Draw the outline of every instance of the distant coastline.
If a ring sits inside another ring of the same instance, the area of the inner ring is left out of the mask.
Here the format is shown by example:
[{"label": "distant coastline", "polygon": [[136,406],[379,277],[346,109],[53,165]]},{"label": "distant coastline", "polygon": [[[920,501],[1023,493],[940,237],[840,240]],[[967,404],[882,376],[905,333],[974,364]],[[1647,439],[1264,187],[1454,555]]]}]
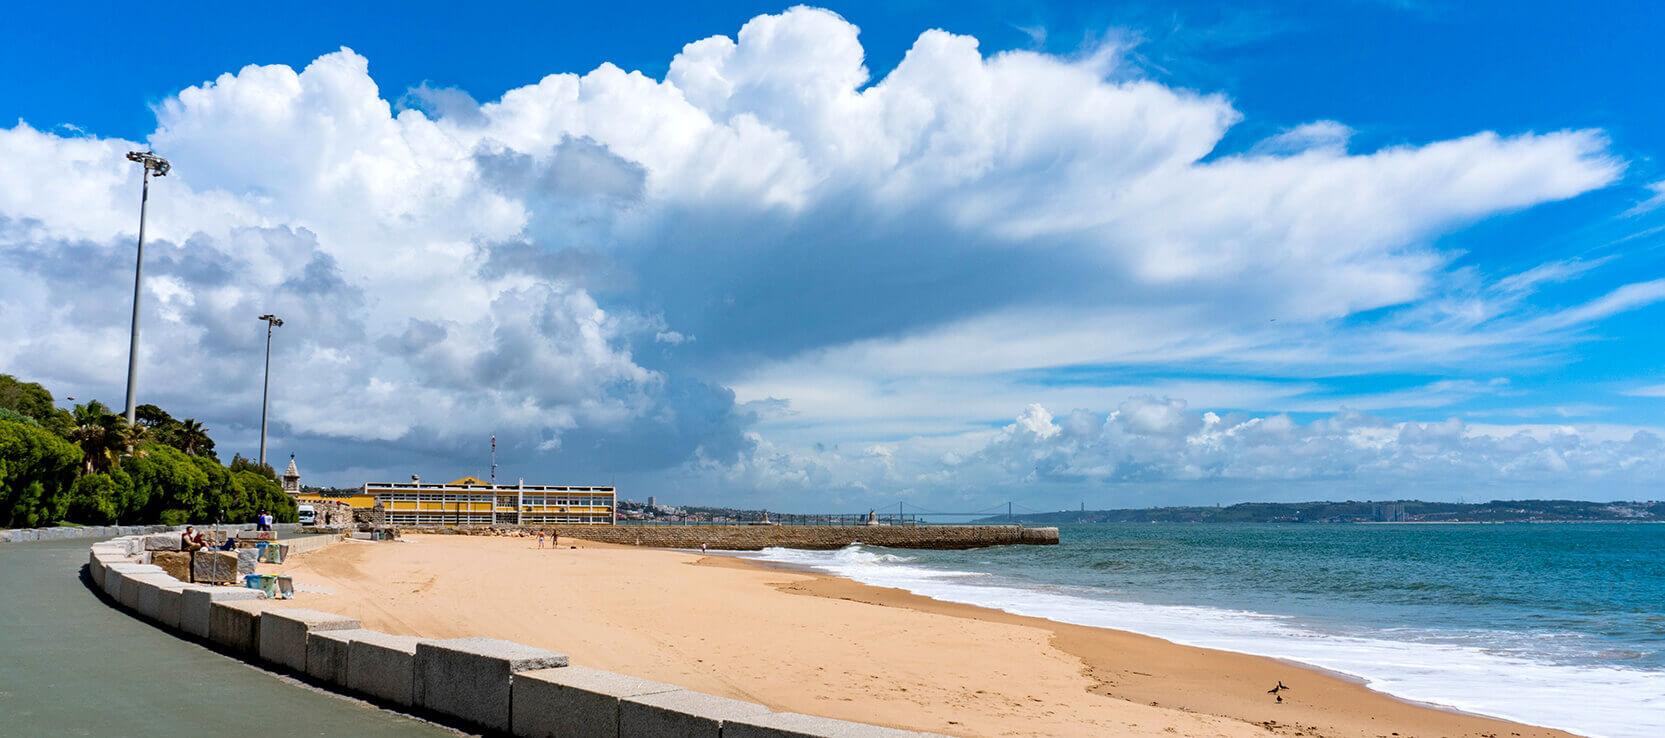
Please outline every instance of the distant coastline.
[{"label": "distant coastline", "polygon": [[1431,524],[1620,522],[1640,523],[1665,522],[1665,501],[1625,501],[1597,502],[1562,500],[1523,500],[1476,503],[1430,502],[1415,500],[1325,502],[1321,501],[1293,503],[1244,503],[1228,506],[1193,506],[1096,510],[1076,510],[989,517],[973,522],[986,523],[1011,521],[1025,524],[1052,525],[1075,523],[1133,523],[1156,522],[1196,523],[1368,523]]}]

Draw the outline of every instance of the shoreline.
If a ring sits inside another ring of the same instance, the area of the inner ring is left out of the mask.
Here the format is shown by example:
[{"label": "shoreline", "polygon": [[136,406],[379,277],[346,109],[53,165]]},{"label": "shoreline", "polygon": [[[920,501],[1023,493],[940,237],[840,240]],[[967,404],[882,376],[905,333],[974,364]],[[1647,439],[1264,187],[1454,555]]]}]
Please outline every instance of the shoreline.
[{"label": "shoreline", "polygon": [[[301,583],[332,591],[302,595],[289,603],[357,616],[369,627],[423,637],[495,636],[569,653],[574,662],[765,704],[772,708],[957,735],[1195,735],[1410,736],[1568,736],[1563,732],[1401,699],[1372,689],[1356,678],[1281,659],[1189,646],[1131,632],[1062,623],[878,587],[820,572],[791,570],[741,557],[574,541],[578,548],[537,552],[527,539],[417,536],[408,544],[351,544],[299,555],[281,567]],[[1292,687],[1280,705],[1265,690],[1280,680]]]},{"label": "shoreline", "polygon": [[[808,565],[755,559],[726,553],[693,551],[688,553],[719,561],[711,563],[700,561],[697,565],[722,566],[740,565],[787,572],[827,579],[865,589],[885,593],[870,600],[873,604],[914,609],[936,609],[921,607],[917,601],[922,600],[932,605],[967,610],[966,617],[995,619],[1006,618],[1033,623],[1035,627],[1060,627],[1102,631],[1155,640],[1179,648],[1189,648],[1273,661],[1293,668],[1349,683],[1407,706],[1438,711],[1462,717],[1522,725],[1559,734],[1576,735],[1559,729],[1516,722],[1508,718],[1488,715],[1438,703],[1404,697],[1372,688],[1365,677],[1304,662],[1294,658],[1259,654],[1178,643],[1161,637],[1124,629],[1077,625],[1035,616],[1020,615],[995,608],[934,598],[903,589],[869,584],[838,575],[820,571]],[[794,591],[782,588],[785,593],[826,597],[835,595],[814,591]]]},{"label": "shoreline", "polygon": [[[958,616],[995,620],[1007,619],[1041,628],[1100,631],[1153,640],[1177,648],[1194,649],[1276,662],[1326,678],[1342,681],[1412,708],[1438,711],[1460,717],[1518,725],[1561,735],[1574,735],[1557,729],[1518,723],[1508,719],[1476,713],[1447,705],[1402,697],[1371,688],[1366,678],[1283,657],[1271,656],[1180,644],[1155,636],[1120,629],[1075,625],[1033,616],[1020,615],[984,606],[940,600],[898,588],[877,586],[816,570],[809,566],[724,555],[714,556],[707,554],[703,558],[714,559],[721,563],[708,563],[702,559],[697,565],[731,566],[734,561],[739,565],[793,572],[839,583],[825,588],[838,591],[853,587],[877,593],[862,601],[885,606],[937,612],[962,611]],[[784,593],[826,597],[849,598],[812,588],[798,589],[779,587]],[[1067,646],[1060,646],[1061,650],[1071,653],[1092,666],[1091,655],[1076,652]],[[1213,713],[1222,717],[1238,717],[1234,715]]]}]

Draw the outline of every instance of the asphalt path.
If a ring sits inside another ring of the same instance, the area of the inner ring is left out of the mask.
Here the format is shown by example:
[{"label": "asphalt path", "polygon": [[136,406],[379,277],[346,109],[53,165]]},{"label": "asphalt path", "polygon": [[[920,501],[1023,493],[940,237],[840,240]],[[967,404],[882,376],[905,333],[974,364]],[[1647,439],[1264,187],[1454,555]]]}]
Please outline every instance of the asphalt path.
[{"label": "asphalt path", "polygon": [[86,585],[82,572],[92,539],[26,543],[0,543],[0,736],[456,736],[454,731],[308,687],[187,640],[113,606]]}]

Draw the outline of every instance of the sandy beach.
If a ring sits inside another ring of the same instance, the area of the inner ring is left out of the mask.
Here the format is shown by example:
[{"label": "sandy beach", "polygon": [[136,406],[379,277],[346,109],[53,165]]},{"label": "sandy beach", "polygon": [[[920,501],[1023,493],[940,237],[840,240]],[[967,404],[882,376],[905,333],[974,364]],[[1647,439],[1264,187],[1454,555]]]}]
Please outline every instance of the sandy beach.
[{"label": "sandy beach", "polygon": [[[303,593],[284,604],[343,613],[385,632],[440,638],[486,635],[568,653],[574,662],[792,711],[964,736],[1056,735],[1327,736],[1371,738],[1562,736],[1566,733],[1406,703],[1343,678],[1277,660],[1181,645],[1121,631],[1074,626],[935,600],[822,575],[771,569],[735,558],[563,540],[560,549],[537,550],[535,539],[414,535],[402,543],[349,542],[296,556],[283,565],[263,569],[293,575]],[[1280,680],[1291,688],[1280,705],[1266,691]]]}]

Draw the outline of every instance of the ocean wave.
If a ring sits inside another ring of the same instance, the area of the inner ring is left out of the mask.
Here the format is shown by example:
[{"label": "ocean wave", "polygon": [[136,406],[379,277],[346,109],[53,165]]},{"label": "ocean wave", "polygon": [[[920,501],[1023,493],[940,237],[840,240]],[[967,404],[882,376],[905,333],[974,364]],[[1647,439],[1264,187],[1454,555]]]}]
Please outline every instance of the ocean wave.
[{"label": "ocean wave", "polygon": [[1362,679],[1372,688],[1405,699],[1532,724],[1610,738],[1639,738],[1665,735],[1665,671],[1571,662],[1572,651],[1534,645],[1579,634],[1463,630],[1399,629],[1348,633],[1326,632],[1290,616],[1202,606],[1148,604],[1115,598],[1115,593],[1075,587],[1036,586],[1010,581],[989,572],[946,570],[919,565],[913,557],[872,550],[858,544],[835,551],[765,549],[753,558],[805,567],[877,586],[894,587],[939,600],[975,605],[1065,623],[1138,632],[1183,644],[1289,659]]}]

